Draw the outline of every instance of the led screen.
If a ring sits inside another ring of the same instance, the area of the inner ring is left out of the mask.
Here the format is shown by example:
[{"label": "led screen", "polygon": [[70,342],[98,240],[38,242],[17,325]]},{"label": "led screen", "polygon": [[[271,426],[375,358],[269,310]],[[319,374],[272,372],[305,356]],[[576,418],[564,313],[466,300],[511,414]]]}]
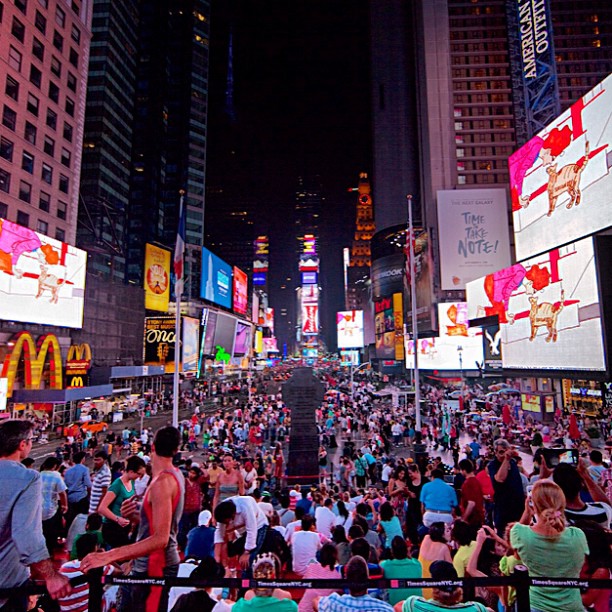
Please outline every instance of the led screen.
[{"label": "led screen", "polygon": [[467,291],[470,318],[497,315],[500,323],[503,368],[527,369],[605,370],[605,363],[597,279],[592,238],[586,238],[525,261],[468,284]]},{"label": "led screen", "polygon": [[199,335],[200,320],[190,317],[182,317],[182,372],[193,372],[197,371],[198,361]]},{"label": "led screen", "polygon": [[247,312],[248,300],[248,277],[242,270],[234,266],[233,271],[233,307],[234,311],[241,314],[245,314]]},{"label": "led screen", "polygon": [[315,272],[302,272],[301,277],[302,283],[300,284],[305,285],[316,285],[317,283],[317,273]]},{"label": "led screen", "polygon": [[529,141],[509,158],[513,220],[517,260],[522,260],[608,227],[612,224],[612,181],[610,177],[610,149],[612,138],[612,76],[608,76],[605,80],[585,95],[547,127]]},{"label": "led screen", "polygon": [[205,330],[204,329],[203,347],[202,351],[204,355],[210,357],[214,355],[214,340],[215,336],[217,319],[218,313],[215,311],[208,311],[208,313]]},{"label": "led screen", "polygon": [[232,294],[232,268],[226,263],[203,246],[202,248],[201,292],[200,297],[219,305],[227,308],[231,308]]},{"label": "led screen", "polygon": [[266,273],[264,272],[253,272],[253,285],[256,286],[262,286],[266,285]]},{"label": "led screen", "polygon": [[4,219],[0,219],[0,319],[74,328],[82,328],[87,255],[84,251]]},{"label": "led screen", "polygon": [[343,311],[337,312],[337,328],[338,348],[348,349],[355,348],[362,348],[364,345],[363,310],[353,310],[351,311]]},{"label": "led screen", "polygon": [[317,335],[319,331],[318,305],[302,304],[302,333],[305,335]]},{"label": "led screen", "polygon": [[242,356],[248,353],[250,348],[251,332],[251,326],[238,320],[236,328],[236,334],[234,346],[234,356]]},{"label": "led screen", "polygon": [[217,315],[216,327],[215,331],[213,352],[215,356],[219,355],[219,351],[225,351],[228,355],[232,356],[235,337],[236,324],[237,320],[233,317],[219,312]]},{"label": "led screen", "polygon": [[301,289],[301,298],[302,304],[318,304],[319,295],[318,286],[316,285],[304,285]]}]

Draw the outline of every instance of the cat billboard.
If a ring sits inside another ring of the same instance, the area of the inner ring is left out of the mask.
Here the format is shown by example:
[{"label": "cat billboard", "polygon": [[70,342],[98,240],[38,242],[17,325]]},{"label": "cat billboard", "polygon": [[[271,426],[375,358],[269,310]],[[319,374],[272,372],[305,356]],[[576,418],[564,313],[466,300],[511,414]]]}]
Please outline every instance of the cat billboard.
[{"label": "cat billboard", "polygon": [[34,231],[5,219],[0,219],[0,319],[81,329],[83,317],[87,252]]},{"label": "cat billboard", "polygon": [[467,284],[468,317],[472,319],[497,315],[500,325],[503,368],[515,369],[606,370],[601,316],[593,239],[587,238],[552,250]]},{"label": "cat billboard", "polygon": [[441,285],[442,290],[456,290],[465,288],[465,283],[475,279],[489,272],[508,266],[511,262],[507,215],[506,189],[493,189],[447,190],[437,192],[437,199],[440,253]]},{"label": "cat billboard", "polygon": [[612,181],[610,177],[612,133],[612,75],[610,75],[519,149],[509,159],[509,168],[516,256],[519,261],[596,232],[612,225]]}]

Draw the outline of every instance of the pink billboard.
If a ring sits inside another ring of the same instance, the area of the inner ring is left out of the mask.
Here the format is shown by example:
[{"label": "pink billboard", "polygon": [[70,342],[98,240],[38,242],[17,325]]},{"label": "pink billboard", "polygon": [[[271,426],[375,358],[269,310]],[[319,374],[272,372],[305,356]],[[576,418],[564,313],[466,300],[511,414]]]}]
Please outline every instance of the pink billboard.
[{"label": "pink billboard", "polygon": [[240,314],[246,314],[248,305],[248,278],[246,273],[234,266],[233,269],[233,307],[234,311]]}]

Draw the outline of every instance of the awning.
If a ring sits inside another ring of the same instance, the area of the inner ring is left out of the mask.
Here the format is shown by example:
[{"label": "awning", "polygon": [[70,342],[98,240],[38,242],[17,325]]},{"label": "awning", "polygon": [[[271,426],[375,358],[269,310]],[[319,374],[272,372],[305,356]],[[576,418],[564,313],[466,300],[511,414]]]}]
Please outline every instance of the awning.
[{"label": "awning", "polygon": [[96,398],[111,395],[113,391],[113,385],[111,384],[86,387],[77,387],[66,389],[24,389],[14,390],[12,396],[12,400],[17,403],[55,403],[62,404],[70,402]]}]

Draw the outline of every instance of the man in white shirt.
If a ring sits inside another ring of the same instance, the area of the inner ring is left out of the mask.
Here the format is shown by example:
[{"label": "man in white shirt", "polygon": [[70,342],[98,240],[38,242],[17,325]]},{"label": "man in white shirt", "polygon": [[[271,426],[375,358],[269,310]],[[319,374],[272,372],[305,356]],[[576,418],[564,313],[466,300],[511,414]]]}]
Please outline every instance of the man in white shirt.
[{"label": "man in white shirt", "polygon": [[324,505],[317,507],[315,512],[316,528],[318,532],[327,538],[331,538],[332,529],[335,525],[336,515],[332,512],[333,502],[329,497],[324,501]]},{"label": "man in white shirt", "polygon": [[321,548],[321,537],[315,530],[314,518],[309,515],[305,515],[301,522],[301,530],[294,533],[291,538],[292,566],[293,571],[300,576],[303,576],[309,563],[316,560],[317,551]]},{"label": "man in white shirt", "polygon": [[[262,546],[268,529],[268,520],[265,513],[251,496],[233,496],[218,504],[213,512],[217,525],[214,539],[215,549],[215,559],[226,566],[228,557],[240,552],[239,561],[244,569],[248,568]],[[228,549],[230,542],[228,536],[232,537],[234,532],[240,536],[244,536],[244,549],[240,550],[242,546],[233,542],[233,546]]]}]

